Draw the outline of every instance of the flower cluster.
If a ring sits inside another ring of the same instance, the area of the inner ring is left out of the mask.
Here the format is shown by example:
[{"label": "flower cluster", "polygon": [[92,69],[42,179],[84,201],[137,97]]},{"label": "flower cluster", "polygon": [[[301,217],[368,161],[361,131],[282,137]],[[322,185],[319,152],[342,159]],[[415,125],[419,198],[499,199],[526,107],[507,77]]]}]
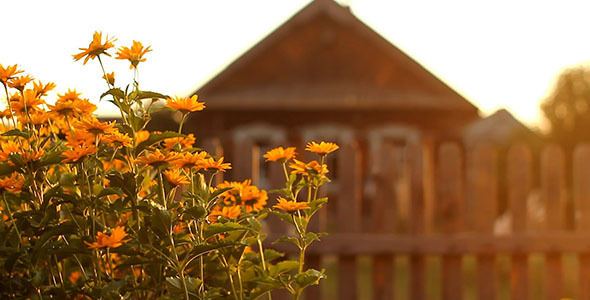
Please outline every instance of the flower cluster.
[{"label": "flower cluster", "polygon": [[[310,219],[327,199],[317,197],[318,188],[328,180],[328,169],[324,162],[324,157],[339,147],[332,143],[309,143],[306,149],[319,155],[321,160],[306,162],[296,160],[296,148],[275,148],[264,155],[267,161],[281,163],[285,172],[285,188],[275,195],[252,184],[252,180],[217,182],[216,177],[231,169],[231,164],[198,148],[195,134],[182,134],[182,127],[188,115],[202,111],[205,107],[196,94],[190,97],[171,97],[158,93],[139,89],[138,68],[152,49],[135,40],[130,47],[120,47],[112,54],[116,39],[96,32],[88,46],[72,57],[77,61],[98,61],[107,90],[103,95],[119,109],[120,121],[103,121],[95,115],[96,105],[73,88],[49,100],[48,92],[55,88],[55,84],[36,81],[16,65],[0,66],[0,82],[3,86],[6,105],[0,112],[0,240],[3,250],[0,262],[0,298],[61,298],[84,299],[223,299],[254,299],[275,289],[285,289],[298,298],[305,288],[324,277],[322,272],[304,267],[305,250],[319,235],[305,230]],[[297,235],[286,240],[296,241],[300,251],[300,260],[277,262],[281,254],[265,249],[262,221],[269,213],[293,225]],[[115,73],[106,73],[102,59],[114,55],[115,59],[128,60],[135,77],[130,89],[115,87]],[[177,132],[146,131],[154,110],[173,110],[183,115]],[[306,200],[299,195],[302,190],[308,191]]]}]

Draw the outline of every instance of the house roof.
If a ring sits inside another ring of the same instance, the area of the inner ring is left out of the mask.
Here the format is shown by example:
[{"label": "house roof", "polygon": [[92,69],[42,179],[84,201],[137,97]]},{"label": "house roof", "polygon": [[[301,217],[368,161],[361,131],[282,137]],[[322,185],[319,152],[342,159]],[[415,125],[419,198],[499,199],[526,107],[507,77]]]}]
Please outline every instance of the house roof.
[{"label": "house roof", "polygon": [[491,115],[473,122],[464,128],[464,141],[467,146],[471,147],[481,143],[490,143],[498,145],[510,144],[517,140],[523,140],[538,144],[541,140],[540,136],[518,120],[509,112],[504,109],[500,109]]},{"label": "house roof", "polygon": [[281,110],[298,109],[302,110],[375,109],[438,109],[466,111],[477,115],[477,108],[415,61],[357,19],[348,9],[331,0],[314,0],[286,22],[231,64],[196,92],[207,104],[209,110],[223,109],[256,110],[266,109]]}]

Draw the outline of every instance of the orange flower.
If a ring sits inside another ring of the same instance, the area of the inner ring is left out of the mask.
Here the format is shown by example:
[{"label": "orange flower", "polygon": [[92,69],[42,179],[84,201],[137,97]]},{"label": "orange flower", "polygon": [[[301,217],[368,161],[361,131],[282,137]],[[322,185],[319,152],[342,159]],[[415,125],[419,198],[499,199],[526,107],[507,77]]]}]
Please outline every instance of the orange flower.
[{"label": "orange flower", "polygon": [[19,174],[17,172],[13,172],[10,177],[0,178],[0,191],[6,191],[14,193],[17,193],[21,192],[23,186],[25,181],[23,177]]},{"label": "orange flower", "polygon": [[266,204],[268,199],[267,190],[259,190],[257,186],[246,186],[242,191],[241,198],[241,203],[245,208],[246,212],[249,212],[258,210],[262,210]]},{"label": "orange flower", "polygon": [[82,119],[78,126],[83,129],[95,135],[112,134],[118,130],[114,127],[114,123],[101,122],[97,119],[93,117],[89,118]]},{"label": "orange flower", "polygon": [[106,80],[109,85],[114,86],[115,80],[114,72],[110,72],[112,73],[106,73],[102,78]]},{"label": "orange flower", "polygon": [[21,70],[16,70],[18,69],[18,65],[16,65],[4,67],[0,64],[0,81],[4,84],[9,80],[13,78],[16,75],[24,72]]},{"label": "orange flower", "polygon": [[109,144],[109,146],[116,148],[125,147],[131,147],[132,143],[132,140],[127,134],[123,134],[116,130],[115,131],[103,137],[103,141]]},{"label": "orange flower", "polygon": [[288,147],[284,150],[283,147],[279,147],[270,150],[265,154],[262,156],[267,159],[265,160],[268,161],[277,161],[281,163],[282,163],[293,158],[294,158],[297,153],[295,151],[295,147]]},{"label": "orange flower", "polygon": [[33,81],[33,78],[28,75],[24,75],[26,76],[13,77],[9,82],[8,80],[8,86],[19,90],[22,91],[26,85],[27,84],[32,81]]},{"label": "orange flower", "polygon": [[123,240],[127,235],[123,226],[119,226],[112,230],[110,235],[105,234],[99,231],[96,238],[96,242],[91,243],[84,241],[91,249],[105,248],[107,247],[116,248],[121,246],[125,242],[129,241],[129,239]]},{"label": "orange flower", "polygon": [[49,91],[54,89],[56,87],[55,83],[50,82],[44,85],[39,81],[35,82],[33,82],[34,86],[33,90],[35,90],[36,94],[40,96],[42,96],[46,95]]},{"label": "orange flower", "polygon": [[199,111],[204,110],[205,106],[203,102],[198,102],[198,95],[194,95],[190,98],[186,97],[180,97],[168,98],[167,101],[166,106],[180,111],[184,114],[191,112]]},{"label": "orange flower", "polygon": [[83,64],[86,64],[89,59],[93,59],[97,57],[101,54],[106,54],[104,55],[111,56],[106,51],[114,46],[113,43],[116,39],[109,40],[108,35],[106,35],[104,44],[102,41],[102,32],[94,32],[93,39],[90,43],[88,48],[79,48],[83,52],[73,55],[72,55],[75,61],[77,61],[85,57]]},{"label": "orange flower", "polygon": [[239,205],[236,205],[232,206],[225,206],[221,208],[222,207],[216,206],[214,207],[208,216],[208,220],[212,223],[216,223],[217,222],[219,217],[222,216],[229,219],[237,219],[241,213],[241,209]]},{"label": "orange flower", "polygon": [[322,156],[323,156],[336,150],[340,147],[334,143],[326,142],[321,141],[319,144],[315,142],[311,142],[307,144],[305,150],[316,153]]},{"label": "orange flower", "polygon": [[84,143],[82,144],[77,146],[72,149],[69,149],[63,152],[62,156],[66,158],[63,161],[64,163],[69,162],[76,162],[89,155],[96,153],[99,150],[93,145],[88,145]]},{"label": "orange flower", "polygon": [[147,52],[152,51],[149,46],[144,49],[142,43],[134,40],[131,48],[126,47],[122,47],[117,50],[117,55],[116,59],[125,59],[129,60],[131,64],[130,69],[137,66],[140,62],[147,60],[143,57]]},{"label": "orange flower", "polygon": [[180,144],[181,148],[181,150],[187,149],[192,147],[195,142],[195,138],[193,134],[190,134],[185,137],[177,137],[164,139],[164,146],[167,150],[171,150],[175,145]]},{"label": "orange flower", "polygon": [[307,176],[311,176],[318,175],[322,176],[328,173],[327,164],[320,165],[316,160],[307,163],[294,159],[294,163],[289,164],[289,166],[295,174],[301,174]]},{"label": "orange flower", "polygon": [[85,144],[89,145],[93,144],[95,140],[94,136],[90,133],[86,131],[80,130],[73,130],[75,131],[71,131],[67,132],[66,137],[66,145],[72,147],[80,146],[81,145]]},{"label": "orange flower", "polygon": [[136,145],[137,145],[142,142],[148,140],[150,135],[150,132],[146,130],[142,130],[138,132],[137,131],[136,138]]},{"label": "orange flower", "polygon": [[185,230],[186,228],[186,226],[182,223],[178,223],[178,225],[177,223],[173,229],[173,233],[176,234],[177,234]]},{"label": "orange flower", "polygon": [[15,94],[10,98],[10,102],[12,110],[17,114],[25,114],[26,112],[37,111],[41,110],[39,107],[40,105],[45,104],[45,101],[39,98],[34,90],[28,89],[23,92],[24,96],[24,100],[19,94]]},{"label": "orange flower", "polygon": [[70,282],[75,283],[77,282],[82,275],[79,271],[73,271],[75,272],[71,272],[68,278]]},{"label": "orange flower", "polygon": [[213,170],[225,172],[226,169],[231,169],[231,164],[229,163],[223,163],[224,158],[222,156],[217,162],[214,158],[210,157],[209,158],[202,160],[200,164],[200,167],[208,171],[213,171]]},{"label": "orange flower", "polygon": [[278,204],[277,204],[272,207],[277,208],[291,213],[299,210],[303,209],[307,209],[311,208],[309,207],[307,202],[300,202],[290,201],[281,197],[280,197],[276,200],[278,200]]},{"label": "orange flower", "polygon": [[190,183],[189,179],[185,176],[181,174],[181,171],[177,169],[178,170],[168,170],[163,172],[163,173],[170,183],[174,186],[190,184]]},{"label": "orange flower", "polygon": [[196,153],[184,152],[179,154],[176,159],[172,162],[179,168],[183,168],[188,169],[195,168],[200,169],[202,164],[205,160],[206,155],[208,154],[204,151]]},{"label": "orange flower", "polygon": [[154,152],[150,153],[138,158],[137,162],[153,166],[153,167],[157,167],[165,164],[170,162],[176,158],[176,156],[169,153],[165,154],[164,154],[158,149],[157,148]]}]

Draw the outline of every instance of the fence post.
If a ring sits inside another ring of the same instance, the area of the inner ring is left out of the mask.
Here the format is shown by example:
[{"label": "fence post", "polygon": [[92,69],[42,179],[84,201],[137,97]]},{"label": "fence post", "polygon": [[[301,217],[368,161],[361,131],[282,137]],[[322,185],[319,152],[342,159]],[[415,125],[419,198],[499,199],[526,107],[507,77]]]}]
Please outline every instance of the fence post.
[{"label": "fence post", "polygon": [[[532,161],[530,152],[525,144],[521,143],[512,146],[509,150],[507,157],[507,182],[509,207],[511,218],[512,234],[521,234],[525,233],[528,214],[527,213],[527,199],[529,195],[531,187],[531,165]],[[528,299],[529,291],[528,266],[528,253],[523,251],[514,253],[511,258],[512,269],[511,272],[511,291],[512,299]]]},{"label": "fence post", "polygon": [[[465,205],[462,158],[461,155],[461,150],[457,144],[445,143],[439,147],[436,171],[436,210],[438,219],[440,219],[441,233],[446,237],[450,237],[454,234],[461,232],[464,225],[464,211]],[[462,299],[463,289],[462,255],[458,253],[447,253],[442,255],[442,285],[443,300],[458,300]]]},{"label": "fence post", "polygon": [[[495,152],[491,145],[478,145],[473,152],[473,192],[476,218],[474,224],[478,233],[485,235],[492,235],[495,220],[497,216],[497,157]],[[485,253],[477,255],[477,272],[479,300],[495,300],[496,288],[495,253],[493,248]]]}]

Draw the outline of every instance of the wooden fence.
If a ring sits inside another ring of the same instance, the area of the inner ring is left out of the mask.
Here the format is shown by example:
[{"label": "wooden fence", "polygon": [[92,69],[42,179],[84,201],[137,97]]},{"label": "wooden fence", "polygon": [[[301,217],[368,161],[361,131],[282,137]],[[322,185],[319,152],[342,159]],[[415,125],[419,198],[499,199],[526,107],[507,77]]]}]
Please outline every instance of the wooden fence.
[{"label": "wooden fence", "polygon": [[[355,141],[344,142],[335,154],[336,179],[324,193],[330,197],[328,207],[313,225],[315,231],[326,231],[330,234],[309,249],[308,264],[321,269],[326,257],[337,257],[337,275],[329,278],[323,284],[337,287],[331,299],[359,299],[359,281],[363,275],[371,278],[370,299],[394,299],[398,293],[393,288],[406,283],[407,298],[415,300],[430,299],[432,294],[427,289],[427,257],[437,256],[440,262],[440,289],[436,299],[463,299],[465,285],[465,256],[475,257],[475,293],[480,300],[497,299],[498,281],[509,282],[509,299],[533,299],[530,283],[530,255],[543,256],[544,299],[555,300],[563,298],[590,299],[590,146],[580,146],[573,152],[571,167],[566,168],[564,153],[558,146],[549,146],[534,155],[521,143],[499,154],[491,146],[483,146],[467,151],[457,144],[447,143],[428,148],[420,144],[397,146],[391,143],[382,145],[372,157],[365,157]],[[567,274],[577,278],[578,287],[570,295],[564,288],[564,255],[575,256],[577,263],[576,274]],[[499,278],[497,264],[499,255],[510,257],[509,278]],[[325,299],[326,288],[309,289],[305,299]],[[361,274],[358,259],[370,255],[371,266]],[[396,258],[402,256],[406,259],[404,272],[396,272]],[[272,247],[288,252],[294,250],[288,245],[277,244]],[[372,161],[376,169],[368,178],[367,161]],[[396,276],[401,274],[405,277],[401,283]],[[407,210],[403,204],[403,197],[407,197]]]}]

